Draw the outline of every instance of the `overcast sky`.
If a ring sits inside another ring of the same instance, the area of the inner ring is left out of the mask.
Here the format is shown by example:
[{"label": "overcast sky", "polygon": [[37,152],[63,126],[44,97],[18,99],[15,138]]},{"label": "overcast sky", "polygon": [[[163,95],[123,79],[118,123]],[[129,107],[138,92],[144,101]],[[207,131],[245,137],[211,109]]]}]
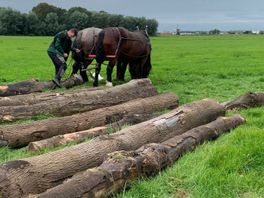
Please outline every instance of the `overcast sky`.
[{"label": "overcast sky", "polygon": [[98,11],[103,10],[112,13],[133,16],[144,16],[148,18],[156,18],[159,23],[159,31],[171,31],[175,30],[178,24],[180,29],[185,30],[209,30],[214,28],[218,28],[222,30],[237,30],[241,29],[246,30],[264,30],[264,0],[162,0],[85,0],[41,0],[43,1],[36,0],[0,0],[0,7],[10,7],[18,10],[22,12],[29,12],[32,8],[34,6],[41,2],[46,2],[67,9],[76,6],[84,7],[90,10]]}]

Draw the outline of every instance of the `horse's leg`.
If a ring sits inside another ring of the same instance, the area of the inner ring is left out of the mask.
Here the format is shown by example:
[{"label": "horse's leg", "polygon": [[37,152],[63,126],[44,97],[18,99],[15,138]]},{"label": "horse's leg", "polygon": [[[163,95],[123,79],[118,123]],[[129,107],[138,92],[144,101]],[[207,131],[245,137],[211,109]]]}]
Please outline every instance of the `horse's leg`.
[{"label": "horse's leg", "polygon": [[132,79],[136,79],[136,66],[135,62],[130,62],[129,65],[129,70],[131,78]]},{"label": "horse's leg", "polygon": [[73,60],[75,61],[72,67],[72,75],[77,74],[78,70],[81,70],[81,66],[83,61],[83,56],[84,56],[82,51],[79,53],[73,52],[72,55]]},{"label": "horse's leg", "polygon": [[121,68],[119,72],[119,80],[124,81],[125,81],[125,74],[127,67],[128,63],[129,62],[126,61],[122,62],[122,64]]},{"label": "horse's leg", "polygon": [[148,69],[149,70],[151,70],[147,67],[149,67],[148,60],[149,57],[147,57],[143,58],[140,62],[139,69],[139,78],[147,78],[149,73]]},{"label": "horse's leg", "polygon": [[122,66],[122,62],[120,61],[117,62],[117,67],[116,78],[117,80],[121,80],[121,74]]},{"label": "horse's leg", "polygon": [[147,58],[143,58],[143,59],[135,61],[133,64],[133,69],[132,67],[133,73],[133,79],[147,78],[146,77],[148,76],[146,76],[144,68],[147,60]]},{"label": "horse's leg", "polygon": [[137,79],[139,79],[141,76],[140,72],[142,71],[140,69],[141,65],[139,61],[137,61],[134,66],[135,70],[134,78]]},{"label": "horse's leg", "polygon": [[75,61],[72,67],[72,71],[71,75],[77,74],[77,73],[80,68],[80,62],[79,61]]},{"label": "horse's leg", "polygon": [[86,70],[89,65],[90,65],[92,61],[90,60],[85,60],[83,63],[83,65],[81,69],[80,70],[80,74],[84,82],[88,82],[89,81]]},{"label": "horse's leg", "polygon": [[113,86],[112,81],[112,75],[113,69],[115,65],[116,61],[109,61],[109,62],[107,66],[107,77],[106,86]]},{"label": "horse's leg", "polygon": [[101,68],[101,64],[103,63],[99,63],[97,62],[95,70],[95,76],[93,86],[96,87],[98,86],[98,77],[100,73]]}]

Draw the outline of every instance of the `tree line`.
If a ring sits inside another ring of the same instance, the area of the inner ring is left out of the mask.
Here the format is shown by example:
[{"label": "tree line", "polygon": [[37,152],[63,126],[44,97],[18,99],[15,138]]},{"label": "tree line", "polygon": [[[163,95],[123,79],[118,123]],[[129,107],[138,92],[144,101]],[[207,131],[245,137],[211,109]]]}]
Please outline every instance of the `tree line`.
[{"label": "tree line", "polygon": [[76,28],[80,30],[89,27],[96,27],[100,28],[111,27],[123,27],[129,30],[133,31],[138,28],[144,30],[147,25],[148,27],[148,31],[150,35],[154,35],[157,33],[158,23],[155,19],[147,19],[144,17],[137,17],[127,16],[116,14],[110,14],[106,12],[102,11],[99,12],[89,11],[87,9],[80,7],[74,7],[68,10],[64,9],[45,3],[41,3],[36,6],[28,13],[22,13],[16,10],[9,8],[0,7],[0,35],[35,35],[48,36],[53,35],[60,31],[72,28]]}]

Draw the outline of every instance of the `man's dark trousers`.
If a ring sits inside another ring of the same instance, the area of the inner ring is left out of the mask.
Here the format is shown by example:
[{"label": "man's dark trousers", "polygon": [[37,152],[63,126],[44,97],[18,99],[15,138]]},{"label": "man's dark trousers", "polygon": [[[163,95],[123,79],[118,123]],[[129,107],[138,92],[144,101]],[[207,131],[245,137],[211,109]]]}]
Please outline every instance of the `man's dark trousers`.
[{"label": "man's dark trousers", "polygon": [[64,73],[67,68],[67,66],[65,58],[57,54],[52,52],[48,52],[48,54],[52,61],[55,67],[55,79],[56,79],[60,82],[62,77]]}]

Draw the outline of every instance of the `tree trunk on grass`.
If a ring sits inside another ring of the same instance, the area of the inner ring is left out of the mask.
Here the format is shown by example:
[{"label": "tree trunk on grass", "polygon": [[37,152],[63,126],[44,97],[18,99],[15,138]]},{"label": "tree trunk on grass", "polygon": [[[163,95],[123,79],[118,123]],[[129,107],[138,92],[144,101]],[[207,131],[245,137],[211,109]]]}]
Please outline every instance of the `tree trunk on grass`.
[{"label": "tree trunk on grass", "polygon": [[28,150],[33,151],[37,151],[49,148],[54,148],[59,146],[64,145],[71,142],[80,142],[86,138],[94,138],[94,137],[107,134],[109,129],[107,126],[102,126],[104,127],[98,127],[84,131],[74,132],[76,133],[70,133],[62,135],[55,136],[50,138],[38,141],[32,142],[28,145]]},{"label": "tree trunk on grass", "polygon": [[[54,83],[51,81],[42,82],[37,80],[27,80],[29,81],[24,81],[12,84],[1,86],[0,87],[0,96],[10,96],[27,94],[37,92],[41,92],[45,90],[46,89],[51,89],[54,87]],[[83,81],[81,77],[76,75],[77,76],[72,76],[66,80],[62,82],[62,86],[66,88],[70,88],[74,86],[83,84]]]},{"label": "tree trunk on grass", "polygon": [[166,141],[159,144],[149,144],[145,145],[134,152],[132,151],[117,151],[109,154],[107,158],[98,168],[90,169],[75,175],[70,179],[65,181],[64,183],[53,188],[41,194],[31,197],[46,198],[50,197],[63,198],[86,197],[95,198],[106,197],[123,189],[130,181],[143,176],[153,176],[159,173],[161,170],[170,165],[186,152],[192,150],[197,146],[208,140],[215,139],[223,133],[228,131],[244,123],[244,119],[240,116],[234,116],[229,118],[225,117],[221,117],[214,121],[208,124],[194,128],[181,135],[176,136]]},{"label": "tree trunk on grass", "polygon": [[33,151],[37,151],[49,148],[53,148],[64,145],[71,142],[76,142],[81,143],[84,139],[89,138],[93,138],[102,135],[106,135],[106,134],[115,132],[119,130],[121,130],[122,126],[126,125],[127,124],[132,125],[143,122],[152,118],[153,118],[153,114],[133,114],[131,115],[125,116],[123,119],[108,126],[97,127],[95,128],[84,131],[80,131],[78,132],[55,136],[50,138],[34,142],[31,142],[28,146],[28,150]]},{"label": "tree trunk on grass", "polygon": [[114,134],[107,136],[101,136],[89,142],[84,143],[68,148],[54,152],[34,157],[18,160],[10,161],[0,166],[0,194],[3,197],[19,197],[43,192],[48,189],[61,184],[66,179],[70,177],[76,173],[101,164],[105,156],[112,152],[120,150],[135,150],[145,144],[150,143],[156,143],[164,141],[176,135],[179,135],[195,127],[205,124],[214,120],[218,117],[224,115],[225,111],[223,106],[212,100],[207,99],[187,104],[182,106],[168,113],[153,119],[124,129]]},{"label": "tree trunk on grass", "polygon": [[[129,114],[125,115],[120,121],[108,119],[107,122],[110,123],[111,123],[110,126],[111,130],[116,131],[117,131],[121,130],[123,126],[128,125],[134,125],[148,120],[153,119],[153,118],[158,116],[162,114],[158,112],[154,113],[144,113],[138,114],[140,113],[134,114]],[[173,107],[168,107],[171,109],[178,107],[178,105],[177,105]]]},{"label": "tree trunk on grass", "polygon": [[158,95],[156,90],[149,79],[141,79],[139,80],[133,80],[128,83],[118,86],[104,90],[100,90],[92,92],[83,92],[69,96],[55,98],[55,99],[31,105],[11,106],[0,107],[0,120],[12,120],[30,118],[37,115],[46,114],[50,114],[58,116],[64,116],[96,109],[117,104],[138,98],[143,98],[155,95]]},{"label": "tree trunk on grass", "polygon": [[237,98],[232,101],[224,103],[225,107],[227,110],[234,109],[246,108],[255,107],[263,106],[264,104],[264,93],[257,93],[249,92]]},{"label": "tree trunk on grass", "polygon": [[76,74],[75,75],[71,75],[69,78],[64,81],[61,82],[61,86],[68,89],[73,87],[75,86],[82,85],[84,83],[82,77]]},{"label": "tree trunk on grass", "polygon": [[65,98],[69,98],[74,96],[78,96],[79,94],[83,94],[84,92],[87,94],[92,91],[104,90],[109,89],[109,87],[103,86],[99,87],[94,87],[77,89],[65,90],[62,92],[55,92],[55,91],[40,93],[32,93],[25,96],[26,95],[20,95],[5,97],[0,97],[0,107],[5,106],[14,106],[27,105],[31,105],[56,99],[61,98],[62,98],[62,101]]},{"label": "tree trunk on grass", "polygon": [[0,96],[10,96],[23,94],[27,94],[35,92],[40,92],[42,91],[50,86],[52,82],[40,82],[36,80],[27,80],[29,81],[24,81],[12,84],[0,86]]},{"label": "tree trunk on grass", "polygon": [[87,112],[81,114],[77,114],[60,118],[52,118],[47,120],[35,121],[31,123],[11,125],[0,125],[0,146],[19,147],[25,146],[31,142],[49,138],[53,136],[60,135],[73,132],[81,131],[100,126],[113,123],[123,119],[125,115],[132,114],[145,114],[163,110],[163,109],[177,107],[179,102],[178,98],[175,94],[169,93],[159,95],[147,98],[138,99],[124,103],[114,106],[99,109]]}]

